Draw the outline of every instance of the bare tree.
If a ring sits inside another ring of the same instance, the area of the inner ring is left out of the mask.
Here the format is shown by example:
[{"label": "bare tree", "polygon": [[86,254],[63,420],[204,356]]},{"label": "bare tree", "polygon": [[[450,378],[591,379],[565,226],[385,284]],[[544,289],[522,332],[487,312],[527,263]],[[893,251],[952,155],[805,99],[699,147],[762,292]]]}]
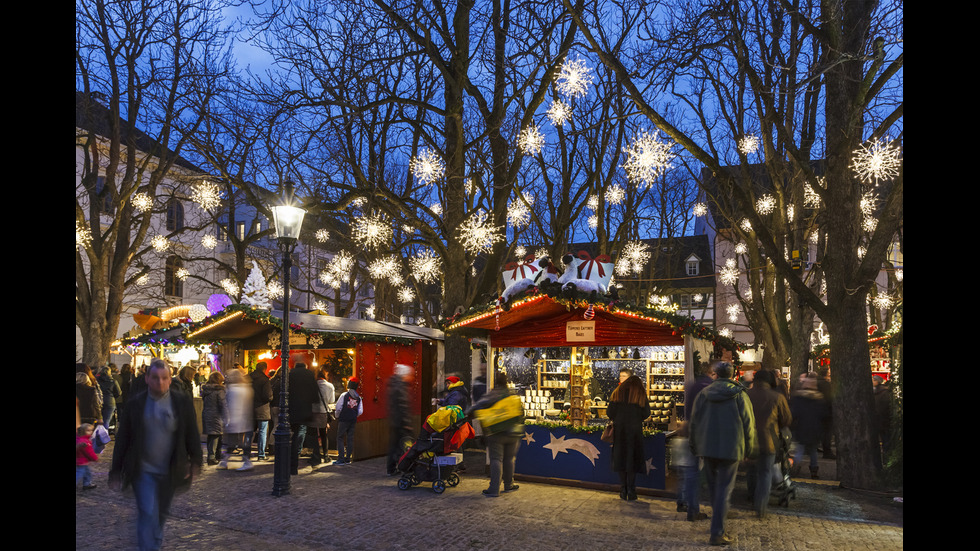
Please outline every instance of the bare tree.
[{"label": "bare tree", "polygon": [[[139,266],[140,258],[148,249],[147,239],[151,226],[151,212],[144,209],[146,201],[157,201],[165,181],[182,179],[197,172],[179,157],[198,122],[201,109],[217,92],[215,78],[225,70],[222,54],[224,40],[217,3],[162,0],[118,2],[96,0],[76,3],[76,149],[77,155],[76,230],[81,239],[76,250],[76,324],[84,339],[82,361],[96,366],[107,361],[110,344],[115,338],[127,293],[148,268]],[[133,206],[138,198],[142,208]]]}]

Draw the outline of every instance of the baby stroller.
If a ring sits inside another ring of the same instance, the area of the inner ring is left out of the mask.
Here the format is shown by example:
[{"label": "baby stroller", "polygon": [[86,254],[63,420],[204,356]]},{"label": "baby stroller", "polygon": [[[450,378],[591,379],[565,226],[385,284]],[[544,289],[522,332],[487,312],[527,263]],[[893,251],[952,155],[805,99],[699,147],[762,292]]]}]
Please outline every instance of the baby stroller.
[{"label": "baby stroller", "polygon": [[402,455],[396,468],[401,474],[397,484],[399,489],[405,490],[425,482],[431,482],[433,491],[438,494],[443,493],[447,486],[454,487],[461,481],[457,470],[462,461],[462,454],[456,452],[466,440],[474,436],[473,428],[467,421],[459,406],[444,406],[428,417],[419,436]]},{"label": "baby stroller", "polygon": [[790,476],[791,466],[791,446],[792,436],[789,429],[785,428],[780,431],[775,441],[776,450],[775,461],[773,472],[773,484],[771,493],[771,497],[775,497],[778,501],[779,506],[784,507],[788,507],[790,499],[796,499],[796,489]]}]

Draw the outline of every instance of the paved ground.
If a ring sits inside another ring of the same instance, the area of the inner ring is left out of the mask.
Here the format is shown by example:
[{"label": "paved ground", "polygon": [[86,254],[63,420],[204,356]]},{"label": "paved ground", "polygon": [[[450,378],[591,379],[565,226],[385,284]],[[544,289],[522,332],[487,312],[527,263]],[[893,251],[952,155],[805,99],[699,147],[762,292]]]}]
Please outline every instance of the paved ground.
[{"label": "paved ground", "polygon": [[[252,472],[220,471],[208,466],[189,492],[177,496],[166,528],[164,550],[301,551],[319,549],[368,550],[538,550],[671,549],[688,550],[708,548],[708,521],[686,522],[685,513],[677,513],[673,499],[642,496],[638,502],[623,502],[616,493],[521,481],[519,490],[494,499],[481,496],[487,482],[482,451],[466,453],[468,469],[459,485],[438,496],[428,484],[399,491],[396,477],[385,477],[382,457],[343,466],[328,466],[311,473],[308,466],[291,478],[291,494],[277,498],[272,496],[273,462],[258,463]],[[740,478],[729,517],[729,530],[735,541],[732,550],[891,550],[903,548],[902,506],[890,496],[862,494],[838,488],[836,482],[799,480],[798,497],[787,509],[772,506],[768,520],[757,520],[745,501],[744,480]],[[97,489],[76,492],[76,550],[133,549],[135,544],[133,495],[108,489],[106,476],[112,443],[93,467]],[[824,478],[832,478],[832,463],[820,468]]]}]

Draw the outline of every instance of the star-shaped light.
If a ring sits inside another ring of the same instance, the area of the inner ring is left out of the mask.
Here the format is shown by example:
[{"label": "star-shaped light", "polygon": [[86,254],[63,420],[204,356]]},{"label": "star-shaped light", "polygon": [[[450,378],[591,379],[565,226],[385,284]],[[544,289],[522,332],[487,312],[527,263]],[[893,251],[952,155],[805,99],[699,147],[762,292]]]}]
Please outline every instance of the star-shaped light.
[{"label": "star-shaped light", "polygon": [[776,204],[776,199],[770,194],[766,194],[757,200],[756,205],[756,209],[759,214],[766,215],[771,214],[775,208]]},{"label": "star-shaped light", "polygon": [[170,241],[162,235],[156,235],[151,239],[150,243],[154,250],[161,253],[167,251],[170,245]]},{"label": "star-shaped light", "polygon": [[753,135],[746,135],[738,140],[738,150],[744,155],[748,155],[757,151],[760,144],[759,138]]},{"label": "star-shaped light", "polygon": [[400,302],[405,303],[409,303],[415,300],[415,294],[414,290],[409,287],[402,287],[398,292],[398,297]]},{"label": "star-shaped light", "polygon": [[584,96],[588,94],[588,89],[591,85],[593,80],[592,71],[582,58],[578,57],[574,59],[566,59],[559,70],[559,74],[556,80],[556,87],[560,93],[572,99],[579,96]]},{"label": "star-shaped light", "polygon": [[152,209],[153,203],[152,197],[148,194],[144,192],[141,192],[134,195],[132,201],[133,206],[139,213],[144,213]]},{"label": "star-shaped light", "polygon": [[411,159],[409,165],[410,170],[416,179],[418,183],[428,186],[444,176],[445,166],[442,160],[433,150],[426,148],[419,152],[418,156]]},{"label": "star-shaped light", "polygon": [[217,185],[208,181],[204,181],[192,187],[194,188],[190,198],[202,208],[206,210],[211,210],[217,208],[221,203],[221,190]]},{"label": "star-shaped light", "polygon": [[570,119],[572,112],[570,106],[566,103],[558,99],[556,99],[552,104],[547,112],[548,117],[554,126],[559,127],[566,121]]},{"label": "star-shaped light", "polygon": [[206,249],[210,250],[214,249],[217,245],[217,238],[213,235],[209,234],[203,236],[201,240],[201,245]]},{"label": "star-shaped light", "polygon": [[92,243],[92,234],[88,226],[81,224],[76,219],[76,248],[80,247],[86,248]]},{"label": "star-shaped light", "polygon": [[441,268],[441,260],[434,252],[428,249],[424,249],[408,260],[411,275],[420,283],[433,283],[438,281]]},{"label": "star-shaped light", "polygon": [[329,239],[329,231],[321,228],[317,230],[315,235],[317,240],[321,243],[326,243]]},{"label": "star-shaped light", "polygon": [[707,207],[705,203],[700,202],[694,205],[693,214],[698,217],[706,216],[707,212]]},{"label": "star-shaped light", "polygon": [[502,228],[494,226],[486,213],[482,210],[478,210],[464,221],[459,228],[458,235],[460,241],[466,251],[471,254],[477,254],[481,252],[491,252],[494,243],[504,240]]},{"label": "star-shaped light", "polygon": [[393,239],[393,231],[390,224],[386,218],[382,213],[375,213],[373,214],[355,218],[352,230],[354,239],[358,243],[368,249],[375,249],[387,244]]},{"label": "star-shaped light", "polygon": [[862,182],[869,183],[875,183],[897,177],[901,164],[901,151],[896,141],[892,141],[887,138],[875,139],[866,144],[862,144],[853,154],[850,167]]},{"label": "star-shaped light", "polygon": [[525,155],[536,155],[541,152],[544,142],[544,137],[537,125],[532,124],[522,130],[518,137],[518,146]]},{"label": "star-shaped light", "polygon": [[626,161],[622,166],[625,170],[630,181],[648,186],[652,186],[656,178],[665,172],[671,165],[672,160],[675,156],[672,151],[672,143],[660,139],[658,130],[652,134],[646,131],[641,131],[637,136],[624,150]]}]

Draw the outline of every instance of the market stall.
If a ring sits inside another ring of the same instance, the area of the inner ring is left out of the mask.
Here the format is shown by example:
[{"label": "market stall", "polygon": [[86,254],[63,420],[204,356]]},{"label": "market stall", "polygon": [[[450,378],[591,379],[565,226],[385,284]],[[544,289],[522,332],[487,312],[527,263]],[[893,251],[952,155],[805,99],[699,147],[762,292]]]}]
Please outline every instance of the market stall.
[{"label": "market stall", "polygon": [[[387,384],[397,362],[415,367],[413,406],[416,427],[420,427],[421,405],[430,403],[438,356],[441,354],[442,331],[427,328],[322,315],[290,312],[289,353],[289,368],[294,368],[297,362],[327,369],[329,379],[339,396],[350,376],[358,376],[365,412],[359,417],[354,455],[357,460],[387,454]],[[277,371],[281,366],[280,350],[282,335],[282,313],[236,304],[232,304],[199,322],[184,324],[179,339],[174,337],[172,328],[168,329],[169,341],[176,345],[210,345],[217,360],[215,369],[226,369],[235,363],[240,363],[250,372],[260,362],[265,362],[269,371]],[[151,343],[158,335],[150,333],[141,336],[142,342]]]},{"label": "market stall", "polygon": [[637,309],[611,301],[572,299],[532,290],[504,310],[497,307],[466,314],[446,325],[446,332],[456,331],[488,339],[493,369],[505,371],[525,405],[525,431],[514,472],[527,478],[550,482],[618,486],[618,475],[610,469],[610,445],[599,440],[606,422],[605,407],[610,393],[618,384],[621,369],[642,379],[647,389],[653,414],[644,429],[647,472],[637,477],[637,486],[653,493],[667,489],[666,437],[683,417],[684,382],[693,378],[695,361],[706,361],[715,351],[717,335],[688,318],[649,309]]}]

